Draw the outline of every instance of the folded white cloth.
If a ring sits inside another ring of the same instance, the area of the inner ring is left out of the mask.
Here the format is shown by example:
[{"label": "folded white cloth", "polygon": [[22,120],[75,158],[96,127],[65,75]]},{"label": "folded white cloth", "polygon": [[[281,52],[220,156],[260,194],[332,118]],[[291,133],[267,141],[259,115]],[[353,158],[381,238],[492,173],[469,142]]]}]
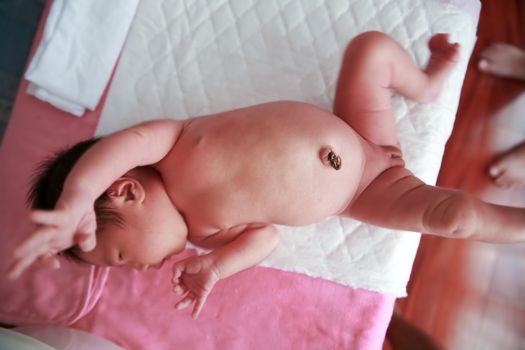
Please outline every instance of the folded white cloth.
[{"label": "folded white cloth", "polygon": [[41,42],[24,77],[31,82],[27,92],[36,97],[77,116],[82,116],[86,108],[91,110],[95,109],[108,82],[123,45],[137,7],[139,0],[54,0],[47,21]]}]

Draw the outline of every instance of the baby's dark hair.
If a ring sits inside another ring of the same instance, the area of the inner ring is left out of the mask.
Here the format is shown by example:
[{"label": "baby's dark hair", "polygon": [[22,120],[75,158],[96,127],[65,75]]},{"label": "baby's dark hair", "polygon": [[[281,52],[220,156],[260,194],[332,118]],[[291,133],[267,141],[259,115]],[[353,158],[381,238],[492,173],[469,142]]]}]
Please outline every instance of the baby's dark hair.
[{"label": "baby's dark hair", "polygon": [[[99,138],[91,138],[80,142],[69,148],[57,152],[51,157],[46,159],[39,164],[34,174],[30,191],[28,195],[27,204],[34,209],[40,209],[53,210],[62,192],[65,181],[71,170],[81,156],[91,147],[101,139]],[[112,223],[122,224],[123,220],[117,211],[109,205],[107,194],[103,193],[94,203],[97,225],[97,232],[103,229],[107,224]],[[75,248],[73,247],[59,253],[63,256],[79,262],[82,261],[75,253]]]}]

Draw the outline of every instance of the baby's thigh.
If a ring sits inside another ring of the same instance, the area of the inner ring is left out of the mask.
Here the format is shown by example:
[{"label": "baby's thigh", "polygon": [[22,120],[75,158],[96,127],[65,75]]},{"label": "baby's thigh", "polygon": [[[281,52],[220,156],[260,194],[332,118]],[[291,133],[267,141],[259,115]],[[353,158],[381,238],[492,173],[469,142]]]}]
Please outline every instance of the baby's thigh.
[{"label": "baby's thigh", "polygon": [[345,213],[350,216],[361,221],[375,225],[390,228],[408,230],[419,232],[424,231],[424,217],[430,206],[438,200],[439,195],[435,192],[433,187],[425,184],[408,170],[402,167],[393,167],[388,169],[374,179],[366,188],[351,204]]},{"label": "baby's thigh", "polygon": [[389,88],[390,69],[389,58],[389,48],[392,40],[382,33],[374,32],[368,32],[358,36],[350,43],[345,53],[339,76],[334,105],[334,114],[340,117],[365,138],[379,145],[398,145],[394,118],[391,111],[391,92]]}]

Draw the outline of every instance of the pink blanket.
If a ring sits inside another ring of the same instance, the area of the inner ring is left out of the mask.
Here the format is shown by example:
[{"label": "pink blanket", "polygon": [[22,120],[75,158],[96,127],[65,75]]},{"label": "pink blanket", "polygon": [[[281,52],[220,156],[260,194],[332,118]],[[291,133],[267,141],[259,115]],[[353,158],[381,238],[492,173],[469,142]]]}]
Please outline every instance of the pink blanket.
[{"label": "pink blanket", "polygon": [[380,349],[385,335],[385,331],[390,319],[394,298],[362,290],[356,290],[322,280],[266,268],[255,268],[241,273],[219,283],[210,296],[198,320],[193,320],[188,311],[177,311],[173,309],[176,299],[170,291],[170,264],[165,264],[159,272],[155,270],[142,273],[125,269],[111,271],[105,290],[96,308],[73,326],[102,335],[127,348],[136,349],[272,349]]}]

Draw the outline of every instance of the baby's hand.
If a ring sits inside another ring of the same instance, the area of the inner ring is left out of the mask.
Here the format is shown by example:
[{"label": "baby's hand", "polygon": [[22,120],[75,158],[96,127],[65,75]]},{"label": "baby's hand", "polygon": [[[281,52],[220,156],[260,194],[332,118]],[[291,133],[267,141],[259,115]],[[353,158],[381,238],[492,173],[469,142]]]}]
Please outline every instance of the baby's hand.
[{"label": "baby's hand", "polygon": [[35,230],[21,245],[17,247],[13,254],[14,260],[9,271],[8,277],[15,280],[25,270],[37,260],[53,260],[53,264],[56,268],[60,266],[55,256],[59,252],[78,244],[82,250],[87,251],[92,250],[96,244],[96,217],[93,207],[81,208],[74,208],[58,205],[56,209],[51,211],[43,210],[35,210],[31,212],[30,217],[31,221],[37,226]]},{"label": "baby's hand", "polygon": [[175,304],[175,308],[179,310],[187,307],[193,303],[194,305],[192,313],[192,317],[196,319],[201,311],[204,304],[208,296],[215,284],[219,281],[220,277],[219,271],[209,255],[202,255],[188,258],[175,263],[173,269],[173,291],[178,295],[184,296],[180,301]]}]

